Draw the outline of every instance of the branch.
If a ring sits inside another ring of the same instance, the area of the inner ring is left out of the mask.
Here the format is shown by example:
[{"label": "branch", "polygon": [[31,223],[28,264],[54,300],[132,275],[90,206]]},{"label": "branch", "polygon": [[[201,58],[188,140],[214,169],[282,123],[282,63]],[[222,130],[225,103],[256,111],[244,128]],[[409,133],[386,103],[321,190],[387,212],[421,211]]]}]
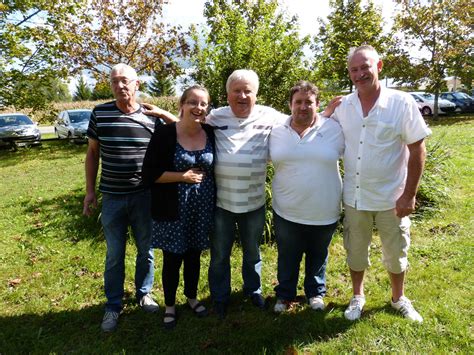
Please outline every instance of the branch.
[{"label": "branch", "polygon": [[43,10],[38,9],[38,10],[27,17],[23,19],[23,20],[16,24],[15,23],[15,27],[19,27],[20,26],[31,18],[35,16],[40,12]]}]

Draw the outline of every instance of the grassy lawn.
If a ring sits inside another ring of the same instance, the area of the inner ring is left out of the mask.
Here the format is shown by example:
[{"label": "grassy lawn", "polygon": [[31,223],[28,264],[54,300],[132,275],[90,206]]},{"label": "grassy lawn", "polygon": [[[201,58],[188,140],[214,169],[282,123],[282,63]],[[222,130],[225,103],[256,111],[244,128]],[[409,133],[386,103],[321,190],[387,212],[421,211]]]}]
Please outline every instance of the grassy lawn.
[{"label": "grassy lawn", "polygon": [[[42,147],[0,152],[0,353],[200,353],[301,353],[378,352],[443,353],[450,352],[473,353],[473,245],[474,177],[473,168],[474,116],[462,118],[458,116],[430,123],[434,133],[430,140],[443,140],[451,154],[450,198],[431,219],[414,221],[407,287],[407,294],[425,319],[423,325],[411,324],[393,312],[389,304],[390,295],[388,277],[380,262],[380,242],[375,238],[372,250],[372,263],[366,282],[367,303],[362,319],[355,323],[345,321],[343,312],[351,294],[350,278],[346,268],[341,236],[336,236],[331,246],[328,274],[327,310],[317,314],[302,303],[286,314],[277,316],[270,311],[275,301],[273,289],[276,283],[276,247],[271,245],[262,246],[264,263],[263,270],[264,292],[270,302],[270,309],[264,312],[254,308],[241,294],[240,249],[234,248],[232,277],[233,293],[229,314],[225,321],[219,321],[215,315],[198,320],[186,306],[181,285],[178,291],[178,325],[174,331],[166,331],[161,327],[163,310],[156,314],[146,314],[133,302],[134,245],[130,242],[127,253],[126,304],[117,332],[107,335],[100,333],[100,323],[103,313],[103,268],[105,245],[97,217],[87,219],[81,215],[84,186],[83,166],[86,146],[55,140],[44,142]],[[199,297],[209,306],[209,293],[206,274],[210,256],[206,253],[203,257]],[[160,304],[164,304],[161,282],[161,253],[157,251],[154,293]],[[301,287],[297,293],[304,295]]]}]

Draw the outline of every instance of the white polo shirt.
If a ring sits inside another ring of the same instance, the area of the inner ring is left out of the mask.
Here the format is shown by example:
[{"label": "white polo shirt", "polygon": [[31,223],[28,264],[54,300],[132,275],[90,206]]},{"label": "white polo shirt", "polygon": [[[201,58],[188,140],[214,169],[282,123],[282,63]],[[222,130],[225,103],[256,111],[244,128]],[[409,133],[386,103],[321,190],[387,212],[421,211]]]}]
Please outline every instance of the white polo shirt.
[{"label": "white polo shirt", "polygon": [[281,113],[269,107],[256,104],[248,118],[239,118],[235,116],[229,106],[212,110],[206,119],[207,123],[215,127],[216,153],[217,157],[214,170],[217,189],[217,206],[234,213],[243,213],[255,210],[263,206],[265,202],[265,189],[266,169],[268,157],[268,145],[270,133],[274,125],[283,122],[288,116]]},{"label": "white polo shirt", "polygon": [[407,166],[409,155],[407,144],[414,143],[428,136],[431,132],[420,113],[415,101],[409,94],[399,91],[385,88],[381,88],[380,96],[368,115],[364,117],[357,91],[343,98],[342,103],[336,109],[333,116],[341,125],[344,133],[346,147],[344,155],[344,184],[343,195],[344,203],[359,210],[380,211],[394,209],[397,200],[404,191],[407,174]]},{"label": "white polo shirt", "polygon": [[274,166],[275,170],[272,186],[272,200],[273,208],[277,214],[283,218],[292,222],[309,225],[325,225],[334,223],[339,219],[341,203],[342,183],[339,172],[338,161],[344,150],[344,138],[341,127],[335,120],[319,117],[317,123],[302,137],[290,127],[291,117],[283,124],[273,128],[270,138],[270,157]]}]

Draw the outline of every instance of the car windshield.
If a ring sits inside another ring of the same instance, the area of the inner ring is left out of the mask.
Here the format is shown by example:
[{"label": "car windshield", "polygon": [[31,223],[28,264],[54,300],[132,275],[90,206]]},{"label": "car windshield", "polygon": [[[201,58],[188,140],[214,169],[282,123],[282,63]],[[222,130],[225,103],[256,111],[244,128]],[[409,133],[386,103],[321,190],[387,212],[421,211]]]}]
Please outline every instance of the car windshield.
[{"label": "car windshield", "polygon": [[17,125],[30,125],[34,123],[30,120],[30,118],[25,115],[12,115],[10,116],[1,116],[0,119],[0,127],[14,126]]},{"label": "car windshield", "polygon": [[456,92],[451,94],[453,95],[453,96],[458,99],[466,99],[470,97],[466,94],[461,92]]},{"label": "car windshield", "polygon": [[76,123],[85,122],[89,121],[91,114],[91,112],[89,111],[80,111],[76,112],[69,112],[69,116],[72,123]]}]

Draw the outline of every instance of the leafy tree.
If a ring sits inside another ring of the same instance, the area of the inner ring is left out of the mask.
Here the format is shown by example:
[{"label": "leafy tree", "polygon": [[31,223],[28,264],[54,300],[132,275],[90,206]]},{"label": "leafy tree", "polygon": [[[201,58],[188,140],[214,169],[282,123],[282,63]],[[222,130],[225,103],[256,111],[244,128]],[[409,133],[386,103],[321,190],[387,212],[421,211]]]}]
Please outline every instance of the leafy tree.
[{"label": "leafy tree", "polygon": [[191,59],[195,71],[191,75],[193,80],[206,86],[210,92],[213,104],[218,106],[226,104],[226,95],[225,84],[228,76],[236,69],[245,68],[255,70],[261,79],[259,93],[259,102],[269,105],[281,110],[287,110],[288,90],[297,80],[309,77],[309,72],[305,67],[303,60],[303,47],[309,43],[309,37],[299,38],[297,23],[297,17],[288,18],[284,13],[278,11],[278,0],[245,0],[239,1],[214,0],[205,2],[204,14],[209,29],[199,31],[194,27],[190,32],[194,42]]},{"label": "leafy tree", "polygon": [[173,96],[176,94],[173,81],[169,75],[163,74],[163,72],[155,72],[153,78],[153,79],[148,85],[147,91],[153,96],[159,97],[162,96]]},{"label": "leafy tree", "polygon": [[0,10],[0,100],[6,105],[11,105],[18,109],[29,107],[36,109],[42,108],[47,105],[49,98],[43,95],[45,90],[38,90],[40,84],[46,87],[55,82],[50,80],[57,78],[66,78],[68,60],[60,50],[60,37],[64,30],[63,24],[68,16],[74,14],[77,8],[84,4],[85,0],[60,0],[56,1],[38,0],[34,1],[28,0],[7,0],[2,2]]},{"label": "leafy tree", "polygon": [[179,31],[179,27],[167,27],[161,22],[162,6],[162,1],[134,0],[112,1],[90,0],[87,7],[83,7],[75,16],[71,16],[67,25],[68,32],[63,35],[63,49],[76,69],[87,69],[97,76],[107,73],[113,65],[123,62],[135,68],[137,72],[150,73],[165,67],[170,73],[176,73],[180,71],[180,67],[175,63],[175,58],[186,54],[188,48],[182,34]]},{"label": "leafy tree", "polygon": [[376,48],[379,53],[383,54],[388,43],[388,38],[382,35],[382,17],[381,10],[375,6],[373,2],[369,0],[365,6],[362,5],[362,0],[330,0],[329,5],[333,9],[328,17],[327,22],[320,18],[319,21],[320,26],[318,35],[314,39],[312,48],[315,53],[315,66],[318,77],[326,80],[326,85],[331,86],[335,89],[350,89],[352,92],[352,83],[348,75],[347,68],[347,55],[351,47],[355,47],[365,44],[369,44]]},{"label": "leafy tree", "polygon": [[76,85],[76,90],[73,99],[75,101],[83,101],[88,100],[92,97],[92,92],[86,81],[85,81],[83,76],[81,75]]},{"label": "leafy tree", "polygon": [[105,76],[102,76],[97,82],[92,92],[91,98],[92,100],[96,100],[113,99],[113,93],[110,86],[110,83]]},{"label": "leafy tree", "polygon": [[[395,56],[409,58],[409,64],[412,69],[408,71],[412,77],[405,75],[406,63],[397,69],[399,74],[396,78],[399,82],[416,81],[424,80],[428,82],[428,90],[435,94],[434,119],[438,118],[438,96],[444,84],[445,77],[451,72],[459,73],[459,68],[466,68],[466,72],[472,73],[472,62],[473,46],[471,20],[472,16],[472,5],[470,0],[438,0],[434,1],[414,0],[408,1],[397,0],[400,8],[395,18],[394,31],[400,44],[405,48],[398,51]],[[421,56],[416,57],[408,53],[417,53]]]}]

